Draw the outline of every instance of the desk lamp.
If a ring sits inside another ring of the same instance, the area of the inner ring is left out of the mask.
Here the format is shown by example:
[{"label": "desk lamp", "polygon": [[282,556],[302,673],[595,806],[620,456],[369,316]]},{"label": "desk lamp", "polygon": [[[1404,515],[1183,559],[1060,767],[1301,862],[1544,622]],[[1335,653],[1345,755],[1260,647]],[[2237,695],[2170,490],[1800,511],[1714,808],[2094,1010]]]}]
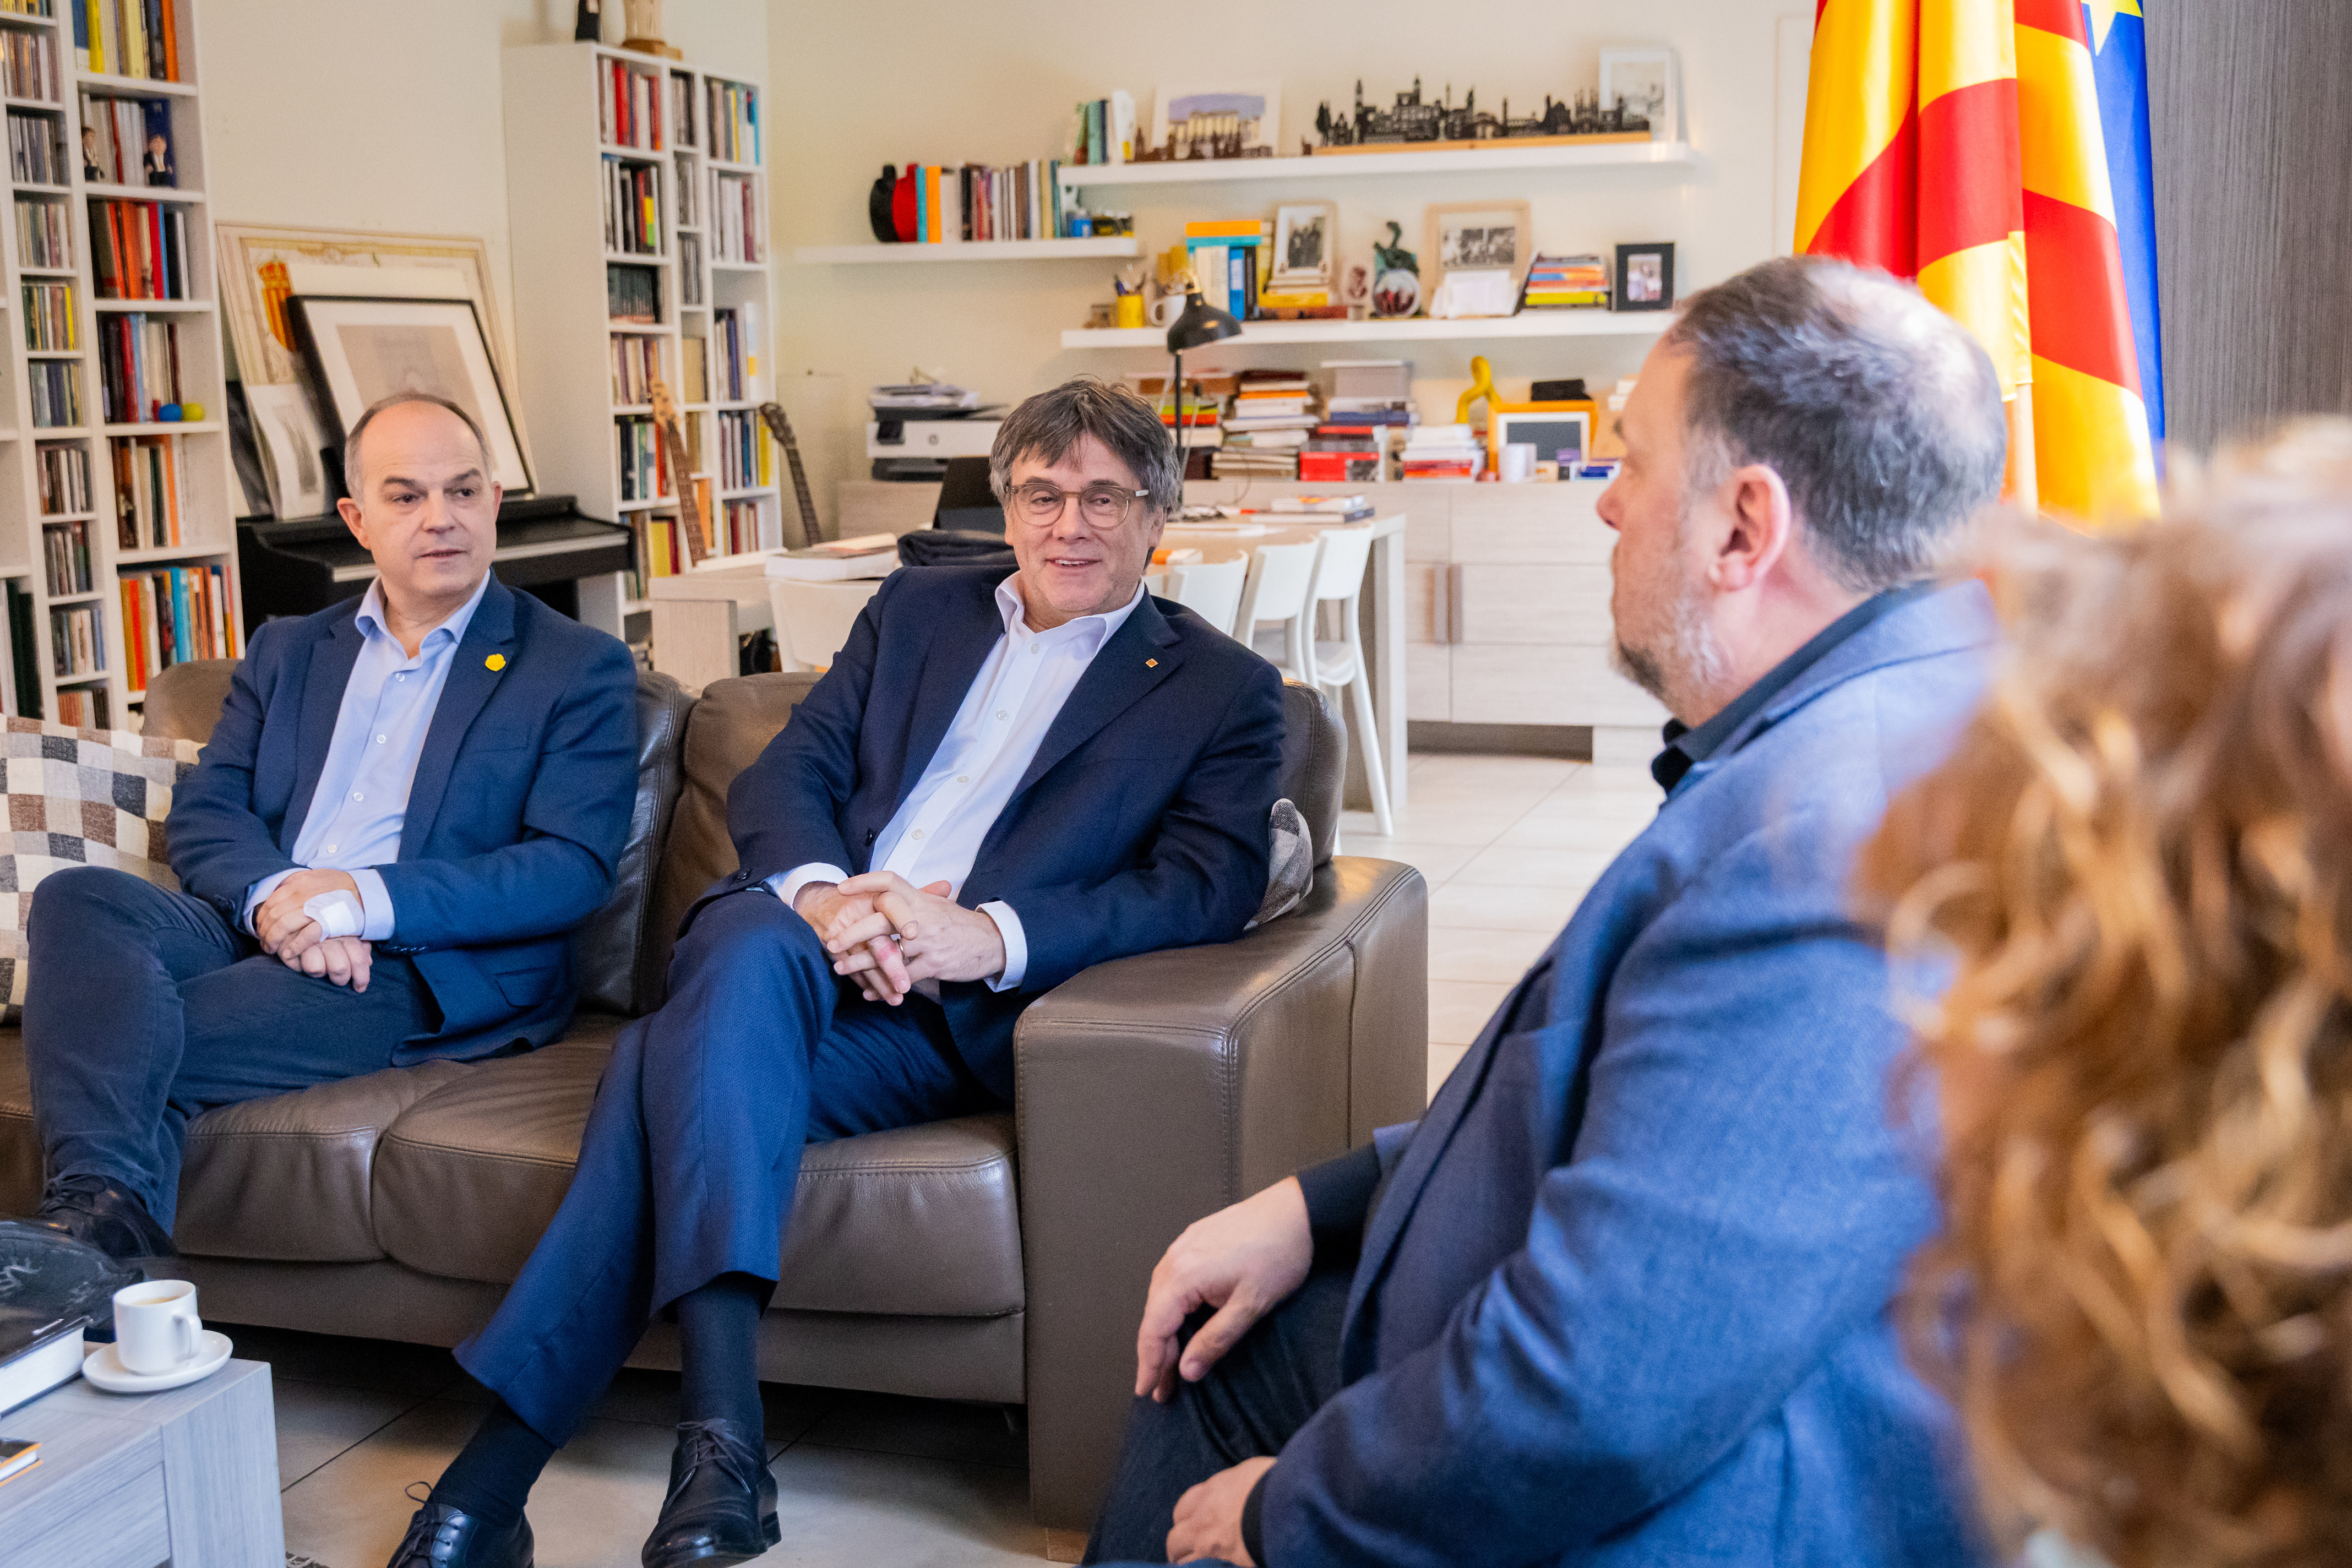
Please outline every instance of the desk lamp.
[{"label": "desk lamp", "polygon": [[1187,297],[1183,310],[1167,330],[1166,342],[1174,361],[1173,370],[1176,414],[1176,438],[1179,450],[1180,468],[1187,459],[1181,368],[1182,353],[1240,336],[1243,332],[1242,323],[1230,313],[1209,305],[1201,294],[1197,282],[1186,275]]}]

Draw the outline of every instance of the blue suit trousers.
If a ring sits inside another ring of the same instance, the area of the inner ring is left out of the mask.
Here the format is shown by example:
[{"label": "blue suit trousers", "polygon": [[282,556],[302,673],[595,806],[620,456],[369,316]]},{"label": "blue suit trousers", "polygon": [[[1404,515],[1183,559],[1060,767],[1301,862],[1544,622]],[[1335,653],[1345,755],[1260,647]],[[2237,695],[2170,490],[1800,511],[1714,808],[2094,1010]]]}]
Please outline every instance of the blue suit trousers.
[{"label": "blue suit trousers", "polygon": [[673,954],[667,1004],[621,1031],[595,1097],[572,1182],[560,1208],[492,1320],[456,1351],[461,1363],[544,1437],[560,1445],[571,1436],[659,1310],[725,1273],[774,1281],[804,1144],[1002,1108],[961,1061],[940,1007],[918,994],[896,1008],[867,1001],[837,975],[813,928],[762,888],[717,898],[699,910]]}]

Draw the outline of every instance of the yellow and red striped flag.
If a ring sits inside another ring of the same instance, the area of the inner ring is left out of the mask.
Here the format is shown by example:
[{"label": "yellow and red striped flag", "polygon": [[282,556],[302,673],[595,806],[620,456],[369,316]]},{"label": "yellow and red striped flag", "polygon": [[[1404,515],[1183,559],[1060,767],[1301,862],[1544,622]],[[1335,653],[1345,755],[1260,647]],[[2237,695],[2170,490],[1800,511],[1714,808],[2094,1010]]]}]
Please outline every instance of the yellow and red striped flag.
[{"label": "yellow and red striped flag", "polygon": [[1818,0],[1795,240],[1799,251],[1837,256],[1916,279],[1927,297],[1972,330],[1990,354],[2011,407],[2011,495],[2091,521],[2148,514],[2156,506],[2153,453],[2140,401],[2132,324],[2119,254],[2089,47],[2080,0]]}]

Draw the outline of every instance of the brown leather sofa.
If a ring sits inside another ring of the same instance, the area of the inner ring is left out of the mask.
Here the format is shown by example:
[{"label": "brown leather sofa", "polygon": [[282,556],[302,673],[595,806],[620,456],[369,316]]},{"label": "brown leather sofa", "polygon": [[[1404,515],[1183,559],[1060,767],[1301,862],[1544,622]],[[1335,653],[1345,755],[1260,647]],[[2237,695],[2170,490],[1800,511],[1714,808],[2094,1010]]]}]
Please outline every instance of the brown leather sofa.
[{"label": "brown leather sofa", "polygon": [[[1084,1529],[1105,1489],[1129,1401],[1135,1321],[1152,1264],[1190,1220],[1420,1111],[1425,1095],[1426,889],[1417,871],[1397,863],[1332,856],[1346,740],[1318,694],[1288,687],[1284,787],[1310,825],[1319,869],[1301,909],[1232,943],[1127,958],[1085,972],[1033,1005],[1017,1031],[1017,1110],[840,1141],[809,1151],[760,1352],[763,1379],[1027,1405],[1034,1508],[1041,1524]],[[451,1346],[486,1319],[561,1200],[609,1042],[628,1019],[657,1005],[677,919],[694,895],[737,864],[723,822],[727,785],[780,729],[815,677],[775,674],[716,682],[695,700],[664,675],[639,681],[640,791],[618,892],[577,938],[584,993],[567,1037],[527,1056],[398,1069],[206,1113],[191,1126],[176,1236],[208,1319]],[[0,1213],[23,1213],[42,1179],[19,1037],[0,1033]],[[205,739],[216,718],[233,665],[215,660],[165,670],[145,705],[149,732]],[[638,1364],[675,1367],[674,1330],[657,1323],[636,1352]]]}]

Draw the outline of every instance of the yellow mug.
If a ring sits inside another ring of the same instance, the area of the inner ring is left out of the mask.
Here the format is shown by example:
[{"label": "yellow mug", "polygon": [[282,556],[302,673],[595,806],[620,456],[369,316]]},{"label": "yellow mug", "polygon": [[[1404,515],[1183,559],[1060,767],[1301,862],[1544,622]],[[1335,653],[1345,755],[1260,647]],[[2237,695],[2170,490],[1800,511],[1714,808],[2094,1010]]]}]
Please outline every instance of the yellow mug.
[{"label": "yellow mug", "polygon": [[1118,295],[1116,300],[1116,325],[1121,329],[1139,329],[1145,326],[1145,302],[1140,292]]}]

